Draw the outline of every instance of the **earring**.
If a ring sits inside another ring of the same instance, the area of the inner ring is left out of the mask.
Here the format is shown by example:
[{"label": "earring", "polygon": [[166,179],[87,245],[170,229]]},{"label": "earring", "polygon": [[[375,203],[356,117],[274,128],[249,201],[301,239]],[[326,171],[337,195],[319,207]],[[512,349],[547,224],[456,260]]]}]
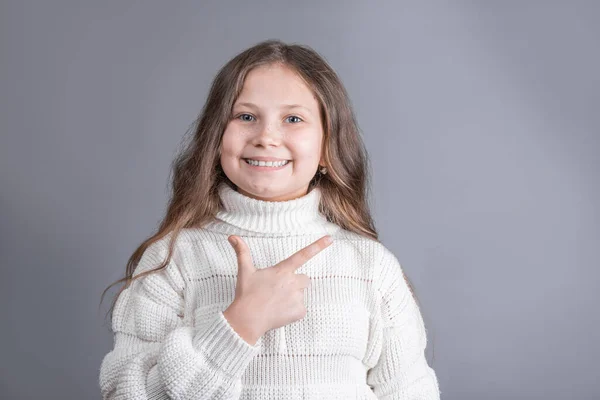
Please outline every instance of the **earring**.
[{"label": "earring", "polygon": [[322,174],[324,175],[327,174],[327,169],[328,168],[324,167],[319,170],[321,173]]}]

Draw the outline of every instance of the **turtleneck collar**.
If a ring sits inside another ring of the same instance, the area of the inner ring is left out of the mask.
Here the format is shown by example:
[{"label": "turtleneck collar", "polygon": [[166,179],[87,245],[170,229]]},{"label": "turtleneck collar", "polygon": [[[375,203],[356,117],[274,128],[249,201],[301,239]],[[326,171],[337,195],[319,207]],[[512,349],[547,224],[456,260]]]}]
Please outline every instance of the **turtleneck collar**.
[{"label": "turtleneck collar", "polygon": [[218,188],[218,193],[223,206],[216,216],[216,220],[209,224],[206,228],[230,234],[242,234],[258,236],[283,236],[307,233],[317,233],[330,234],[337,230],[338,226],[329,222],[319,209],[322,192],[317,186],[306,194],[296,199],[285,201],[264,201],[249,197],[235,190],[227,182],[222,182]]}]

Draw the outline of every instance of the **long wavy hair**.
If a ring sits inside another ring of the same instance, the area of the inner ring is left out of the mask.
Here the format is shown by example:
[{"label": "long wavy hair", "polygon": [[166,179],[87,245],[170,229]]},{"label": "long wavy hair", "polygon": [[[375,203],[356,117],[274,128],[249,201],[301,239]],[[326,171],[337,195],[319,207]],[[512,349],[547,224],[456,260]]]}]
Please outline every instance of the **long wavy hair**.
[{"label": "long wavy hair", "polygon": [[[187,228],[197,228],[212,220],[220,208],[218,186],[224,181],[234,186],[224,173],[220,164],[221,138],[230,119],[233,106],[242,89],[247,74],[254,68],[265,65],[278,64],[291,68],[301,77],[312,90],[319,103],[324,134],[323,152],[328,173],[324,175],[318,171],[309,184],[309,191],[318,186],[322,191],[320,210],[330,221],[345,229],[379,242],[378,235],[368,206],[370,167],[366,149],[363,143],[347,92],[338,76],[321,55],[307,45],[287,44],[278,40],[266,40],[255,45],[238,54],[223,66],[214,78],[204,107],[192,126],[193,136],[176,157],[172,165],[172,192],[166,213],[156,232],[140,244],[128,261],[124,277],[107,287],[102,294],[101,303],[107,290],[120,282],[126,282],[116,295],[108,312],[111,319],[117,298],[134,280],[164,269],[172,256],[176,238],[181,230]],[[168,256],[157,268],[132,276],[146,248],[171,233]],[[406,281],[414,298],[419,305],[410,280],[404,275]]]}]

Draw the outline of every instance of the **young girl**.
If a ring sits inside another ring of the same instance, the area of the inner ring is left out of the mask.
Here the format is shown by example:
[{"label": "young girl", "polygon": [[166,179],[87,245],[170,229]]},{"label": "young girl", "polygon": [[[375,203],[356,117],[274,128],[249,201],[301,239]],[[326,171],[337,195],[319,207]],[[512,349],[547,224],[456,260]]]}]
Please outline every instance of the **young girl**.
[{"label": "young girl", "polygon": [[173,193],[166,215],[156,234],[145,241],[132,255],[126,269],[125,284],[110,308],[115,347],[102,360],[99,381],[103,399],[440,399],[437,376],[425,359],[426,333],[421,313],[397,258],[379,242],[367,204],[368,160],[346,92],[333,69],[312,48],[269,40],[248,49],[229,61],[216,76],[195,130],[193,140],[174,164]]}]

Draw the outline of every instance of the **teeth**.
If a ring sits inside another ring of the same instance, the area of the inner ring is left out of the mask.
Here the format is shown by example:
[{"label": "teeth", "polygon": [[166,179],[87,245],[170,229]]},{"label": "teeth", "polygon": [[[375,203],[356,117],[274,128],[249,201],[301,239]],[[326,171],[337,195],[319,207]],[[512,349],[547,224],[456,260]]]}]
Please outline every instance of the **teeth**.
[{"label": "teeth", "polygon": [[288,163],[289,161],[274,162],[270,161],[259,161],[248,159],[244,160],[249,164],[251,165],[258,166],[277,167],[282,166]]}]

